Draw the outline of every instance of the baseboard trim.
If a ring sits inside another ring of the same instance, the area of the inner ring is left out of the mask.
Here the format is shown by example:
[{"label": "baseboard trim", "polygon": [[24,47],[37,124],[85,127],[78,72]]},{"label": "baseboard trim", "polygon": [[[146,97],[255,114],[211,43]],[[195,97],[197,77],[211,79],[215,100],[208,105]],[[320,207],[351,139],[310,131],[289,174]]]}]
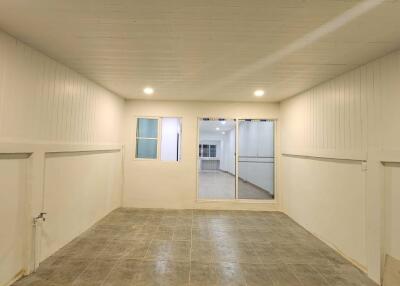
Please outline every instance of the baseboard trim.
[{"label": "baseboard trim", "polygon": [[5,286],[9,286],[11,285],[20,279],[24,276],[25,276],[26,271],[24,270],[22,270],[18,272],[10,281],[5,284]]}]

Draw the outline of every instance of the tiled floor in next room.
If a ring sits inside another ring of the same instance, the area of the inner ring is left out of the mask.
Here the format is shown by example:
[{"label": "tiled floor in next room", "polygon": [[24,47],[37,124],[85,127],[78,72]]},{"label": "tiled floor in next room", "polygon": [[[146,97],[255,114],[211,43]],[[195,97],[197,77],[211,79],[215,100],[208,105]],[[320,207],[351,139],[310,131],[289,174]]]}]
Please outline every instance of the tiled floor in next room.
[{"label": "tiled floor in next room", "polygon": [[[235,176],[221,171],[212,171],[199,171],[199,199],[235,199]],[[273,199],[272,195],[268,192],[254,185],[244,181],[239,176],[238,185],[238,199],[256,199],[269,200]]]},{"label": "tiled floor in next room", "polygon": [[118,209],[110,214],[91,229],[83,234],[42,263],[37,272],[15,283],[15,286],[28,285],[53,286],[62,285],[101,286],[150,285],[202,285],[206,286],[219,285],[273,285],[308,286],[319,285],[339,286],[348,285],[375,285],[361,272],[324,244],[302,228],[285,215],[280,213],[233,211],[181,211]]}]

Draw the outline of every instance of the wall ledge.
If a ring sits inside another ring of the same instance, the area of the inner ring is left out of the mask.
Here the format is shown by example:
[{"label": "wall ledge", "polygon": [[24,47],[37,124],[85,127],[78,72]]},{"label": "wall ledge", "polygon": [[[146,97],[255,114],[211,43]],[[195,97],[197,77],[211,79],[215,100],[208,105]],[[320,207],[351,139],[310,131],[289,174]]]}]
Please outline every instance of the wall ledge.
[{"label": "wall ledge", "polygon": [[65,143],[43,142],[30,142],[32,143],[18,142],[19,141],[13,142],[6,141],[0,140],[0,153],[27,153],[42,152],[47,153],[70,152],[95,151],[121,150],[122,150],[122,144],[83,144]]}]

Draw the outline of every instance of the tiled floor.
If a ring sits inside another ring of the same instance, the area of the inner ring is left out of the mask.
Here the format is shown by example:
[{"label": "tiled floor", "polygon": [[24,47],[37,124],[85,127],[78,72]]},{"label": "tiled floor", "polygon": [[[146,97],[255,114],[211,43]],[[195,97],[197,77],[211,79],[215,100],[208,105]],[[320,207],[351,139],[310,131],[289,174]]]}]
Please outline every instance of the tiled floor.
[{"label": "tiled floor", "polygon": [[[199,171],[199,199],[235,199],[235,176],[221,171]],[[238,195],[240,199],[262,199],[266,200],[273,199],[271,195],[267,192],[255,186],[244,181],[239,179],[238,186]]]},{"label": "tiled floor", "polygon": [[180,211],[124,209],[117,209],[92,228],[43,262],[36,273],[16,282],[14,286],[31,285],[42,286],[79,285],[83,286],[168,285],[174,286],[185,285],[225,285],[264,286],[268,285],[307,286],[319,285],[342,286],[375,285],[361,272],[282,213],[231,211],[214,211],[186,210]]},{"label": "tiled floor", "polygon": [[238,183],[238,195],[239,199],[253,199],[268,200],[272,200],[273,198],[271,194],[270,193],[239,178]]}]

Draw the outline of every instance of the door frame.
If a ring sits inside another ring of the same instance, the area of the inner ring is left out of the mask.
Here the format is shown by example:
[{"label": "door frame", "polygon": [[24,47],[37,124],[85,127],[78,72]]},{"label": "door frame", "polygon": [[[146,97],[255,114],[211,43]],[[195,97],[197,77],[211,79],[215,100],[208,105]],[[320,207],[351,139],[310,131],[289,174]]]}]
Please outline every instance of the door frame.
[{"label": "door frame", "polygon": [[[201,117],[197,117],[197,129],[196,152],[196,202],[225,202],[248,203],[278,203],[278,196],[277,180],[278,178],[277,173],[277,168],[278,162],[277,157],[277,148],[276,148],[278,141],[278,119],[265,117],[266,118],[254,117],[227,117],[203,116]],[[200,143],[200,122],[205,118],[214,119],[219,119],[234,120],[235,122],[236,133],[235,138],[235,199],[204,199],[199,197],[199,182],[200,184],[199,175],[199,152],[198,147]],[[238,172],[239,150],[239,122],[247,119],[256,120],[260,120],[273,121],[274,125],[273,131],[274,137],[273,144],[274,142],[274,166],[273,170],[274,186],[274,198],[269,200],[261,199],[242,199],[238,198],[238,184],[239,176]]]}]

